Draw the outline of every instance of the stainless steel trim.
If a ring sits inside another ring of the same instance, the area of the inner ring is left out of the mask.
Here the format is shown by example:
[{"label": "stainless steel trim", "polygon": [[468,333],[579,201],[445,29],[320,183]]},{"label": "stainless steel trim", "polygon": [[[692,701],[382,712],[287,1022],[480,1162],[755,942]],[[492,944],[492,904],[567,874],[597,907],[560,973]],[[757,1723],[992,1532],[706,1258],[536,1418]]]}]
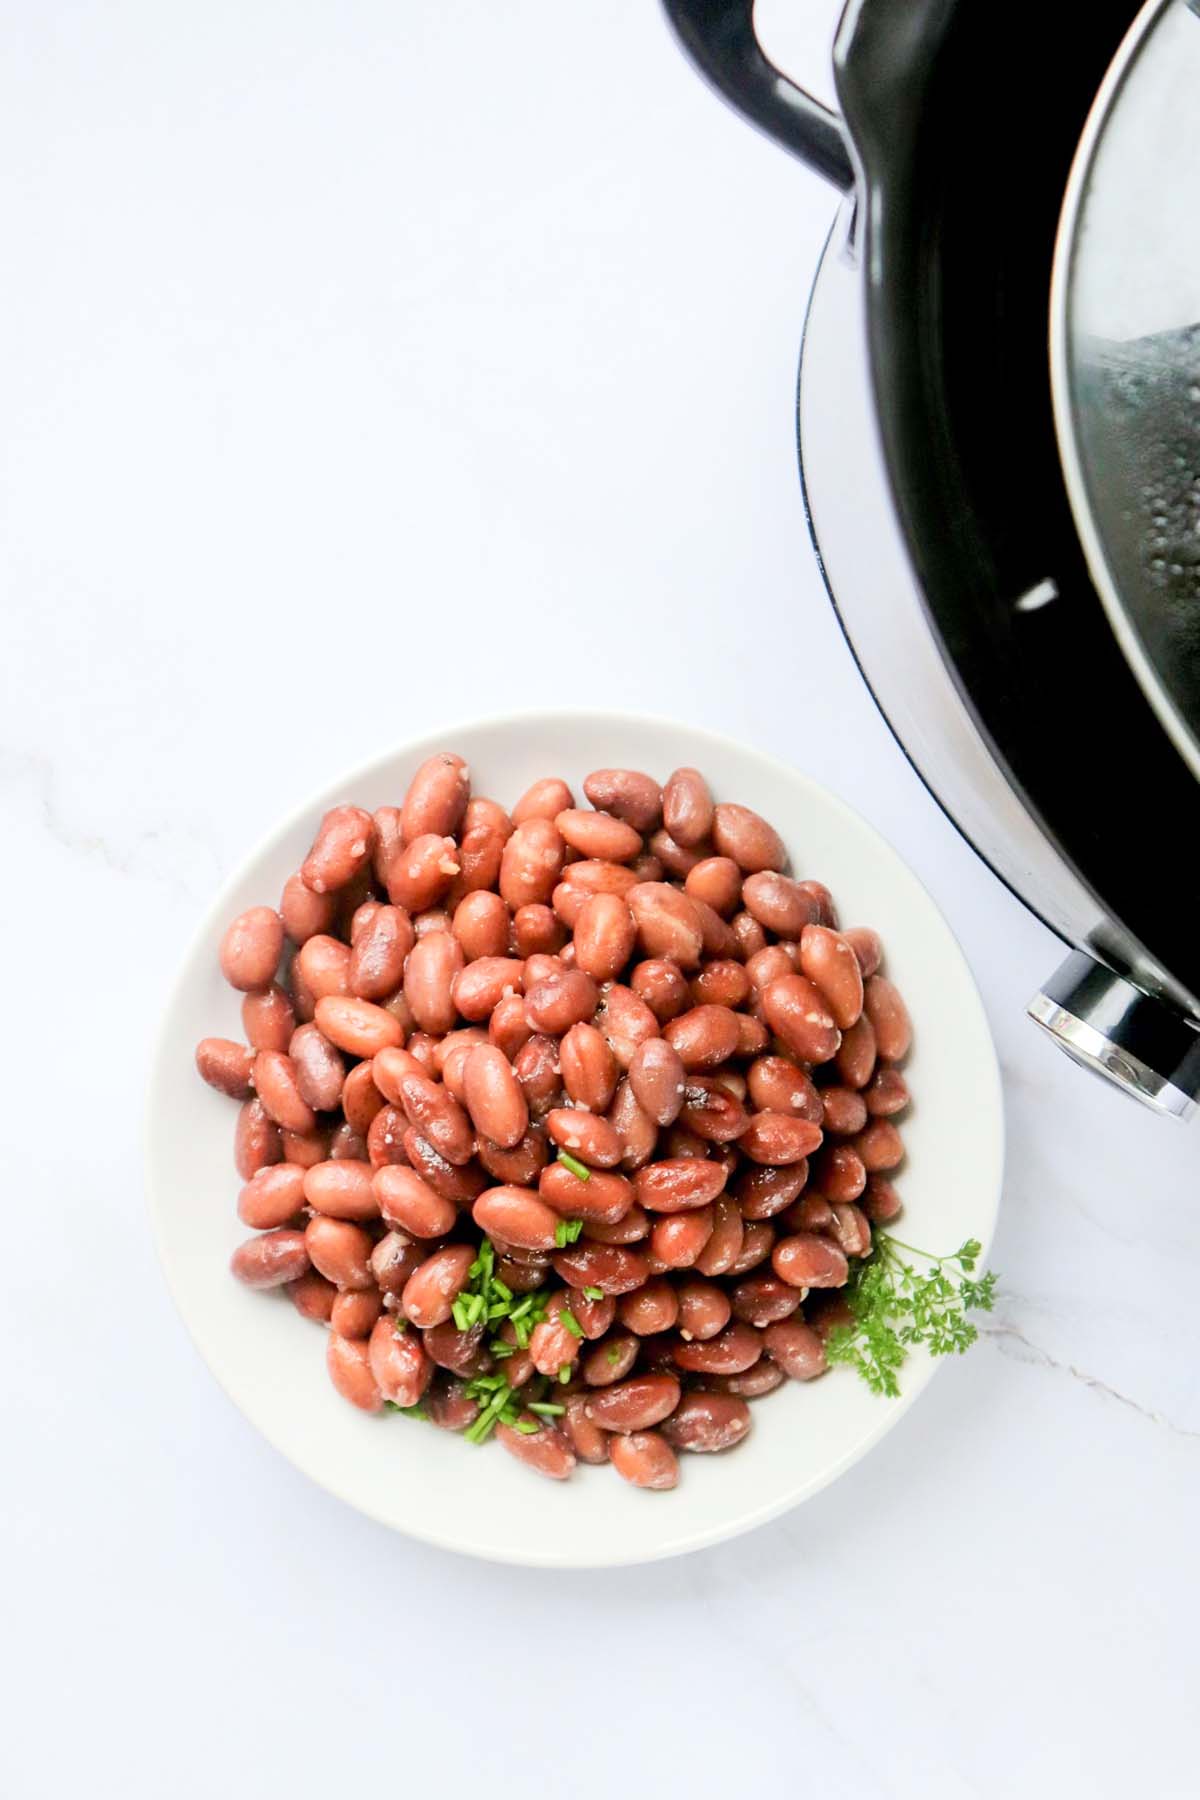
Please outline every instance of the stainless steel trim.
[{"label": "stainless steel trim", "polygon": [[1028,1016],[1050,1035],[1060,1049],[1078,1063],[1103,1076],[1131,1097],[1155,1110],[1183,1121],[1190,1119],[1195,1111],[1195,1100],[1128,1052],[1115,1045],[1093,1026],[1078,1018],[1040,991],[1026,1008]]}]

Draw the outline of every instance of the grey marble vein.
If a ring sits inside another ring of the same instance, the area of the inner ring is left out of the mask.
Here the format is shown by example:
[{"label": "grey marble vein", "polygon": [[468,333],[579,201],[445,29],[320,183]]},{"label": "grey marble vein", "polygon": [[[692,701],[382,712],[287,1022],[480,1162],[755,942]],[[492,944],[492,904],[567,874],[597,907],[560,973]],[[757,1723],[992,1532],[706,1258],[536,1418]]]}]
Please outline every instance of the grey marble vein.
[{"label": "grey marble vein", "polygon": [[1158,1425],[1183,1439],[1200,1440],[1200,1430],[1182,1425],[1135,1398],[1125,1394],[1101,1378],[1073,1364],[1054,1357],[1043,1347],[1035,1343],[1010,1320],[980,1327],[980,1338],[990,1340],[1000,1353],[1032,1366],[1042,1367],[1063,1373],[1090,1390],[1131,1410],[1152,1424]]}]

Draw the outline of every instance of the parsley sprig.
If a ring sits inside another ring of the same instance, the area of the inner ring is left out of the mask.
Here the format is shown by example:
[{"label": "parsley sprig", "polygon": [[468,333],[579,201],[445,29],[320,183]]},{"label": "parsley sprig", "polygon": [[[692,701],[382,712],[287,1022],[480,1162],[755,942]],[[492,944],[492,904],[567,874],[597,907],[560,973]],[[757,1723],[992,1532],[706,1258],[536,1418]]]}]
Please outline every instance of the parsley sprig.
[{"label": "parsley sprig", "polygon": [[[977,1339],[977,1328],[966,1316],[969,1310],[992,1310],[996,1275],[973,1276],[983,1247],[976,1239],[967,1240],[954,1254],[938,1257],[876,1228],[871,1255],[855,1266],[844,1294],[856,1323],[834,1327],[825,1346],[828,1362],[853,1367],[874,1393],[895,1397],[900,1393],[897,1376],[911,1345],[924,1344],[932,1355],[961,1354]],[[927,1265],[923,1270],[905,1259],[905,1254]]]}]

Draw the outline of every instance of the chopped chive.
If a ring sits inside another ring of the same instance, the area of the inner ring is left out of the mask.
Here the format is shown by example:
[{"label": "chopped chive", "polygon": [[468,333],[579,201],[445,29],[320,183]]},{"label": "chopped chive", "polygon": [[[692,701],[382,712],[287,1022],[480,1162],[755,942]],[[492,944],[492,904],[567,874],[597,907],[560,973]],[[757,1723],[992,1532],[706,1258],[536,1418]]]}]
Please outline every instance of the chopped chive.
[{"label": "chopped chive", "polygon": [[585,1298],[594,1301],[602,1300],[604,1297],[604,1290],[598,1286],[586,1286],[581,1290]]},{"label": "chopped chive", "polygon": [[573,1219],[566,1222],[566,1242],[571,1245],[578,1240],[583,1230],[583,1221],[579,1219]]},{"label": "chopped chive", "polygon": [[607,1361],[613,1366],[619,1365],[621,1358],[621,1350],[615,1345],[610,1347],[606,1353]]},{"label": "chopped chive", "polygon": [[560,1149],[557,1156],[557,1160],[582,1182],[591,1179],[591,1171],[578,1159],[566,1151]]},{"label": "chopped chive", "polygon": [[430,1416],[426,1409],[418,1404],[407,1407],[402,1407],[389,1401],[384,1403],[389,1410],[409,1418],[421,1420],[428,1420]]},{"label": "chopped chive", "polygon": [[584,1334],[582,1328],[569,1308],[563,1306],[559,1312],[559,1322],[576,1338],[582,1340]]},{"label": "chopped chive", "polygon": [[562,1404],[543,1402],[530,1402],[526,1410],[539,1415],[554,1416],[564,1415],[566,1409]]},{"label": "chopped chive", "polygon": [[493,1277],[491,1284],[493,1292],[500,1296],[506,1302],[513,1300],[513,1292],[509,1286],[498,1278]]},{"label": "chopped chive", "polygon": [[570,1363],[565,1363],[560,1366],[558,1373],[558,1379],[560,1383],[566,1385],[571,1379],[572,1371],[572,1367]]},{"label": "chopped chive", "polygon": [[567,1222],[563,1220],[559,1220],[556,1225],[555,1230],[555,1243],[557,1248],[565,1248],[568,1242],[567,1231]]},{"label": "chopped chive", "polygon": [[499,1359],[505,1359],[511,1357],[514,1353],[514,1347],[497,1339],[490,1342],[489,1346],[490,1354]]},{"label": "chopped chive", "polygon": [[523,1318],[526,1313],[530,1310],[534,1303],[534,1295],[527,1295],[512,1311],[510,1316],[514,1323]]},{"label": "chopped chive", "polygon": [[482,1315],[485,1309],[485,1302],[483,1296],[477,1293],[471,1296],[468,1301],[466,1310],[468,1319],[471,1325],[475,1324]]},{"label": "chopped chive", "polygon": [[408,1328],[408,1319],[400,1314],[393,1317],[393,1328],[395,1336],[403,1336],[406,1332]]},{"label": "chopped chive", "polygon": [[534,1421],[518,1418],[515,1425],[515,1429],[523,1435],[529,1435],[537,1432],[540,1428],[538,1424]]},{"label": "chopped chive", "polygon": [[452,1316],[458,1331],[463,1332],[467,1331],[469,1327],[469,1321],[466,1303],[461,1295],[452,1303]]}]

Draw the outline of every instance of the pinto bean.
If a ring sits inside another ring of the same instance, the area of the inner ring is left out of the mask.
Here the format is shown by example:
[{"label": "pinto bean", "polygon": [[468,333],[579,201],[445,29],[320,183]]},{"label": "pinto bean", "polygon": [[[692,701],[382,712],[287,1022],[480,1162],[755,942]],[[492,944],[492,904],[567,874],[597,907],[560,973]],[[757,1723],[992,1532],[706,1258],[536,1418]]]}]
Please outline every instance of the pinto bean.
[{"label": "pinto bean", "polygon": [[713,1207],[713,1230],[695,1262],[696,1271],[707,1278],[727,1274],[735,1263],[741,1250],[744,1230],[742,1215],[735,1200],[725,1193],[718,1198]]},{"label": "pinto bean", "polygon": [[700,1390],[685,1394],[663,1428],[666,1439],[674,1448],[694,1453],[717,1453],[736,1447],[749,1433],[752,1421],[750,1411],[744,1400],[733,1394]]},{"label": "pinto bean", "polygon": [[255,906],[240,914],[226,929],[220,943],[219,959],[222,973],[231,986],[243,991],[260,992],[271,988],[282,953],[284,932],[282,920],[274,909],[264,906]]},{"label": "pinto bean", "polygon": [[624,769],[600,769],[589,774],[584,781],[584,793],[593,806],[629,824],[643,835],[653,830],[662,818],[662,790],[652,777],[640,771]]},{"label": "pinto bean", "polygon": [[704,1374],[739,1374],[757,1361],[762,1352],[761,1338],[756,1329],[736,1319],[715,1337],[704,1341],[680,1341],[673,1349],[673,1359],[677,1366],[689,1372]]},{"label": "pinto bean", "polygon": [[696,903],[679,890],[664,883],[637,883],[625,897],[637,928],[638,940],[647,957],[672,959],[682,971],[699,967],[704,943],[703,925]]},{"label": "pinto bean", "polygon": [[841,1249],[824,1237],[805,1233],[797,1233],[778,1242],[772,1251],[772,1265],[780,1279],[795,1287],[808,1288],[837,1288],[845,1285],[849,1273],[847,1260]]},{"label": "pinto bean", "polygon": [[735,1014],[728,1006],[702,1003],[664,1026],[663,1037],[675,1049],[686,1070],[705,1070],[716,1068],[737,1052],[738,1030]]},{"label": "pinto bean", "polygon": [[864,1010],[874,1029],[878,1054],[887,1061],[898,1061],[906,1055],[911,1044],[912,1028],[907,1008],[898,990],[890,980],[877,974],[868,978],[864,985]]},{"label": "pinto bean", "polygon": [[655,1491],[669,1491],[678,1484],[678,1466],[674,1451],[665,1437],[654,1431],[638,1431],[614,1435],[611,1441],[610,1456],[613,1467],[622,1478],[635,1487]]},{"label": "pinto bean", "polygon": [[205,1038],[198,1044],[195,1055],[196,1067],[202,1078],[213,1088],[231,1098],[248,1101],[254,1093],[253,1075],[256,1051],[232,1040],[220,1038]]},{"label": "pinto bean", "polygon": [[628,1071],[639,1046],[659,1034],[659,1022],[648,1006],[630,989],[615,983],[607,992],[597,1024],[622,1070]]},{"label": "pinto bean", "polygon": [[310,1260],[304,1232],[279,1228],[245,1240],[234,1253],[230,1262],[231,1271],[240,1282],[254,1288],[267,1288],[281,1286],[299,1279],[308,1271]]},{"label": "pinto bean", "polygon": [[716,1228],[712,1206],[705,1206],[690,1211],[653,1218],[648,1247],[662,1269],[679,1269],[694,1267]]},{"label": "pinto bean", "polygon": [[463,951],[456,938],[446,932],[433,932],[421,938],[410,953],[405,967],[404,994],[420,1029],[435,1035],[441,1035],[453,1028],[456,1018],[453,990],[454,979],[464,966]]},{"label": "pinto bean", "polygon": [[292,1003],[286,991],[274,982],[270,987],[262,991],[246,994],[241,1009],[243,1029],[249,1043],[255,1050],[287,1051],[295,1025],[295,1015]]},{"label": "pinto bean", "polygon": [[599,1030],[591,1024],[576,1022],[563,1036],[559,1050],[562,1080],[568,1095],[576,1105],[596,1114],[605,1112],[614,1098],[619,1074],[615,1057]]},{"label": "pinto bean", "polygon": [[244,1102],[239,1112],[235,1132],[235,1166],[243,1181],[249,1181],[259,1169],[281,1161],[283,1153],[279,1127],[267,1112],[260,1099],[256,1098]]},{"label": "pinto bean", "polygon": [[300,870],[301,881],[313,892],[320,895],[345,888],[368,863],[374,849],[375,829],[372,817],[360,807],[339,804],[324,815],[309,853]]},{"label": "pinto bean", "polygon": [[833,1057],[840,1043],[840,1032],[824,996],[807,977],[793,974],[774,979],[763,991],[763,1003],[767,1022],[791,1053],[804,1062],[821,1063]]},{"label": "pinto bean", "polygon": [[427,1257],[409,1278],[401,1296],[402,1310],[411,1323],[425,1329],[441,1324],[451,1317],[454,1301],[468,1283],[470,1265],[475,1261],[475,1246],[468,1244],[454,1244],[435,1251]]},{"label": "pinto bean", "polygon": [[308,1254],[314,1267],[339,1289],[367,1289],[376,1284],[370,1261],[373,1241],[362,1226],[349,1221],[318,1215],[311,1218],[303,1234]]},{"label": "pinto bean", "polygon": [[512,810],[511,817],[513,826],[519,826],[529,819],[536,818],[552,821],[562,810],[574,807],[574,797],[568,783],[558,778],[543,778],[536,781],[525,791]]}]

